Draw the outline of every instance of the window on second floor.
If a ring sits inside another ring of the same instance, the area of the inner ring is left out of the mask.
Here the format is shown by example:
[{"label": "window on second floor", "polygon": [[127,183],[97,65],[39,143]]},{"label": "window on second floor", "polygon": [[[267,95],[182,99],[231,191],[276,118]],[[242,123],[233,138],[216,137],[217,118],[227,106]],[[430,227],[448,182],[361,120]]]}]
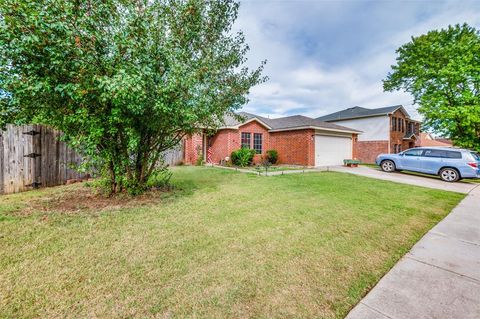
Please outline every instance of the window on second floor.
[{"label": "window on second floor", "polygon": [[392,131],[396,131],[397,127],[397,119],[396,117],[392,117],[391,125],[391,129]]},{"label": "window on second floor", "polygon": [[256,154],[261,154],[262,152],[262,139],[263,137],[261,133],[254,133],[253,148],[255,150]]},{"label": "window on second floor", "polygon": [[251,142],[251,133],[242,132],[241,135],[241,148],[250,148]]}]

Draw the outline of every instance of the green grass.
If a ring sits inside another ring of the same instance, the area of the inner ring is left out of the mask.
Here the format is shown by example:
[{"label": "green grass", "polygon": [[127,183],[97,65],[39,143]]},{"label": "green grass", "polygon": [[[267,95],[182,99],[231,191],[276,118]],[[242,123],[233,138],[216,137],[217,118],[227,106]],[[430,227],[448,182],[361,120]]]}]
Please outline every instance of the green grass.
[{"label": "green grass", "polygon": [[[309,168],[305,166],[290,166],[284,165],[276,166],[277,165],[268,167],[268,172],[288,171],[293,170],[304,170]],[[265,172],[265,167],[264,167],[260,165],[251,165],[253,166],[241,167],[236,167],[234,168],[249,170],[255,171],[259,171],[263,173]]]},{"label": "green grass", "polygon": [[155,204],[113,208],[101,211],[83,210],[67,213],[53,210],[37,211],[22,215],[21,211],[33,201],[60,194],[79,192],[83,185],[74,185],[0,197],[0,295],[0,318],[56,317],[145,318],[342,318],[421,236],[446,215],[465,195],[404,185],[333,172],[282,175],[266,177],[207,167],[183,167],[174,169],[175,193],[163,194]]}]

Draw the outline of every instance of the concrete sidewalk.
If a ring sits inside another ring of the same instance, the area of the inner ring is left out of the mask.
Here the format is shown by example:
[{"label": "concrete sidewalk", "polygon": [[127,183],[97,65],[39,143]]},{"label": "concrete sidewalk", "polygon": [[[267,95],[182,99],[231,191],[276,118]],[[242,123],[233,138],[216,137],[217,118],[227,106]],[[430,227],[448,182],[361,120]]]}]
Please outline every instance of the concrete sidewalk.
[{"label": "concrete sidewalk", "polygon": [[421,318],[480,318],[480,187],[476,187],[467,196],[449,215],[431,230],[394,266],[348,315],[347,319],[365,319],[376,318],[380,319]]}]

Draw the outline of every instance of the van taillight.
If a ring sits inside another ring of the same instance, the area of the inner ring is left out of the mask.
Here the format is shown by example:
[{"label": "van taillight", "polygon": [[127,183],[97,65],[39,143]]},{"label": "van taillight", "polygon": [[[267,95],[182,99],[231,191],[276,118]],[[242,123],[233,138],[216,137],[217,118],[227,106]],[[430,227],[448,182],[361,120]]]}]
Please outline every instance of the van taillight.
[{"label": "van taillight", "polygon": [[478,163],[476,162],[470,162],[466,164],[468,164],[468,165],[474,168],[478,168]]}]

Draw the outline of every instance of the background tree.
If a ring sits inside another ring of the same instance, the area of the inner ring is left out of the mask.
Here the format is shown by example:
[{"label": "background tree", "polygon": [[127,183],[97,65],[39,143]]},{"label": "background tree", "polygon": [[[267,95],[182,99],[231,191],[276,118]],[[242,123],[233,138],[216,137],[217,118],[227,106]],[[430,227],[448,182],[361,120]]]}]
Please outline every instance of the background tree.
[{"label": "background tree", "polygon": [[456,145],[480,151],[480,39],[479,32],[475,29],[465,24],[463,25],[450,26],[446,29],[431,31],[424,35],[417,37],[412,37],[411,41],[405,44],[398,49],[397,63],[384,81],[384,90],[389,91],[402,89],[412,94],[415,102],[419,105],[419,111],[424,117],[424,126],[444,135],[452,139]]},{"label": "background tree", "polygon": [[0,4],[0,102],[0,123],[35,123],[48,125],[64,132],[66,140],[74,147],[82,149],[87,157],[99,161],[109,178],[111,193],[127,188],[134,192],[144,191],[147,180],[159,167],[161,153],[179,142],[185,134],[189,134],[202,127],[214,128],[219,125],[224,114],[233,112],[247,102],[249,88],[265,79],[260,75],[264,64],[252,72],[245,67],[247,47],[242,33],[233,33],[231,29],[238,13],[238,3],[228,0],[153,0],[133,1],[111,0],[4,0]]}]

